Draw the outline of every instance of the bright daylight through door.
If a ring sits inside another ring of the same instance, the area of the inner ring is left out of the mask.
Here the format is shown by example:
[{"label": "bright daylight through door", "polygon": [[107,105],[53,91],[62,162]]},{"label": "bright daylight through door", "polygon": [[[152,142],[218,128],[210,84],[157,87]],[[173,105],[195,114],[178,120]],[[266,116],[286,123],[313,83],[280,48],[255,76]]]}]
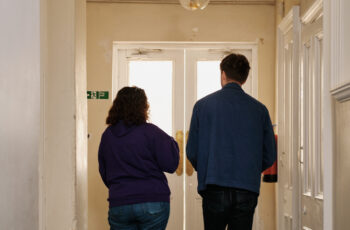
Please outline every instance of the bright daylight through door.
[{"label": "bright daylight through door", "polygon": [[220,61],[198,61],[197,64],[197,100],[198,100],[213,92],[218,90],[221,88],[220,79]]},{"label": "bright daylight through door", "polygon": [[129,61],[129,84],[132,86],[137,86],[145,90],[150,106],[150,122],[155,124],[169,134],[167,135],[172,135],[172,76],[173,72],[172,65],[172,61]]}]

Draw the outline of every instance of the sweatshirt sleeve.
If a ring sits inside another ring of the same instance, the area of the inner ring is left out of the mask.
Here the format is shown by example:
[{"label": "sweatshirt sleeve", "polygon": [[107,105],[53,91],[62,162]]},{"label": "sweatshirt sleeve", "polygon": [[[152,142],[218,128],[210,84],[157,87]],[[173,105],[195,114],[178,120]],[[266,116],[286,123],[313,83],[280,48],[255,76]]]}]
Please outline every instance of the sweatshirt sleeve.
[{"label": "sweatshirt sleeve", "polygon": [[159,166],[162,171],[170,173],[174,173],[178,166],[179,162],[179,148],[177,142],[163,131],[157,127],[155,127],[154,146],[156,160]]},{"label": "sweatshirt sleeve", "polygon": [[196,104],[193,109],[192,117],[191,120],[189,133],[188,140],[186,146],[186,153],[187,157],[191,163],[194,169],[197,170],[197,164],[198,144],[198,130],[199,126],[198,123],[197,104]]},{"label": "sweatshirt sleeve", "polygon": [[98,153],[99,171],[101,177],[103,181],[107,188],[108,187],[109,187],[107,182],[106,173],[106,166],[104,157],[106,146],[105,147],[105,142],[103,137],[102,135],[101,141],[99,147]]},{"label": "sweatshirt sleeve", "polygon": [[268,110],[265,108],[264,130],[263,137],[263,158],[262,171],[263,171],[270,167],[276,160],[277,155],[276,148],[275,138],[271,121]]}]

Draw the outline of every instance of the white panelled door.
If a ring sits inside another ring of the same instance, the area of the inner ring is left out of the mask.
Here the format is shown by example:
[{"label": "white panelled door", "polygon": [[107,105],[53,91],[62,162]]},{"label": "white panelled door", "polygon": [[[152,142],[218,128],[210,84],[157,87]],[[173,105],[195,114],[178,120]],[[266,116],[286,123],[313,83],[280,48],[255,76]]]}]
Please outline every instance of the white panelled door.
[{"label": "white panelled door", "polygon": [[323,230],[323,165],[322,134],[323,131],[322,126],[323,113],[322,108],[323,75],[323,17],[316,13],[321,12],[321,8],[311,14],[307,12],[304,18],[313,18],[316,20],[303,20],[301,31],[301,48],[300,52],[301,60],[300,89],[300,107],[299,111],[300,123],[300,147],[299,175],[301,176],[300,211],[301,215],[300,219],[301,229],[310,230]]},{"label": "white panelled door", "polygon": [[[251,70],[249,78],[243,88],[248,93],[257,98],[257,43],[242,44],[228,43],[223,44],[217,43],[200,44],[192,43],[177,43],[173,44],[157,43],[115,43],[114,47],[113,82],[114,98],[118,90],[125,86],[137,86],[145,90],[150,104],[150,121],[158,126],[176,139],[180,148],[180,164],[175,174],[167,174],[168,181],[171,191],[171,212],[167,230],[203,230],[202,200],[197,191],[197,179],[196,174],[186,157],[185,146],[194,103],[199,99],[221,88],[220,79],[220,62],[223,57],[233,52],[244,54],[251,64]],[[254,229],[258,229],[256,224]]]},{"label": "white panelled door", "polygon": [[277,98],[278,114],[277,132],[278,134],[278,179],[278,230],[299,230],[299,183],[298,164],[299,136],[299,118],[298,114],[299,102],[299,39],[300,32],[299,7],[295,6],[284,19],[280,24],[278,28],[278,70],[277,74],[278,90]]},{"label": "white panelled door", "polygon": [[279,163],[278,206],[278,229],[285,230],[323,230],[323,168],[322,135],[323,130],[322,126],[323,112],[322,108],[323,78],[323,43],[322,14],[322,4],[317,0],[300,20],[299,7],[294,7],[279,26],[278,41],[278,107],[278,133],[279,137],[278,146]]}]

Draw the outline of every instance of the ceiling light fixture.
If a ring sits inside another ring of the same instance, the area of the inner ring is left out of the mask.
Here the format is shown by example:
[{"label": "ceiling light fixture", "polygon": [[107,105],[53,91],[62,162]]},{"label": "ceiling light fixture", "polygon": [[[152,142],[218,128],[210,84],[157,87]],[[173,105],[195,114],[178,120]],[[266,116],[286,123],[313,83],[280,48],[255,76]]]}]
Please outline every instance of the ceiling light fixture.
[{"label": "ceiling light fixture", "polygon": [[209,3],[210,0],[179,0],[180,4],[187,10],[194,11],[198,9],[204,10],[202,9],[206,8]]}]

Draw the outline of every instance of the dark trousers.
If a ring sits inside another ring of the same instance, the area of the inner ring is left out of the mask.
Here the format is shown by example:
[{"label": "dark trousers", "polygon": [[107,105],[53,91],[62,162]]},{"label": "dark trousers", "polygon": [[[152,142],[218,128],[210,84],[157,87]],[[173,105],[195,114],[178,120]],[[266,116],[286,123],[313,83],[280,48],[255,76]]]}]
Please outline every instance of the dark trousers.
[{"label": "dark trousers", "polygon": [[253,217],[255,209],[257,202],[258,194],[250,191],[232,188],[222,187],[217,186],[213,185],[209,185],[206,190],[200,193],[203,198],[203,213],[205,230],[225,230],[227,225],[229,230],[252,230]]}]

